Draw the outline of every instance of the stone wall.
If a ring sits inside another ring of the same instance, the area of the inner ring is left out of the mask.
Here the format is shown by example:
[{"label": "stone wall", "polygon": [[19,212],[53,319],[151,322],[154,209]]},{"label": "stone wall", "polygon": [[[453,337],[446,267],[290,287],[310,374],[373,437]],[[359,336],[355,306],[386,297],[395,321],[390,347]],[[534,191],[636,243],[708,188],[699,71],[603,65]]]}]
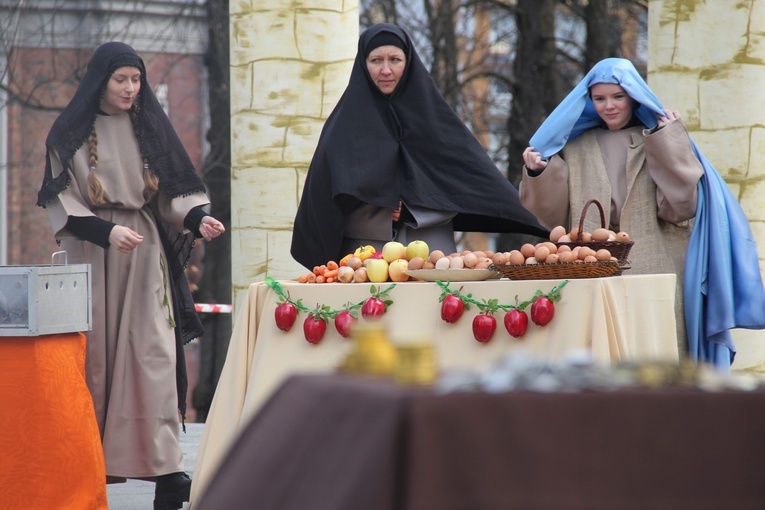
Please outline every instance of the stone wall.
[{"label": "stone wall", "polygon": [[[761,274],[765,269],[765,175],[765,0],[736,1],[726,0],[650,0],[649,5],[649,61],[648,83],[666,107],[679,110],[693,138],[702,152],[717,169],[737,197],[750,222],[758,246]],[[765,372],[765,331],[734,330],[733,335],[738,351],[734,368]]]},{"label": "stone wall", "polygon": [[235,2],[230,4],[231,61],[232,249],[232,277],[234,304],[239,302],[250,283],[263,280],[266,275],[276,278],[293,278],[301,272],[301,266],[289,254],[292,226],[306,173],[324,122],[347,85],[359,35],[358,0],[252,0]]}]

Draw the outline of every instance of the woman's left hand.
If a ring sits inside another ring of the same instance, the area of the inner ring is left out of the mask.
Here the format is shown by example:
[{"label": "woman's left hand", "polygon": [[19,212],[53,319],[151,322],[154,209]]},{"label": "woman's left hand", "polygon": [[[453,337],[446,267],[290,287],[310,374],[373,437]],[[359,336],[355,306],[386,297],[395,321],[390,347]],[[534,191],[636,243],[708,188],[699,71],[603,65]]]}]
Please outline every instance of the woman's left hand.
[{"label": "woman's left hand", "polygon": [[680,120],[680,115],[679,111],[675,110],[670,110],[664,109],[666,116],[658,116],[658,127],[661,128],[677,120]]},{"label": "woman's left hand", "polygon": [[225,227],[220,221],[210,216],[204,216],[200,223],[199,230],[205,240],[210,241],[225,232]]}]

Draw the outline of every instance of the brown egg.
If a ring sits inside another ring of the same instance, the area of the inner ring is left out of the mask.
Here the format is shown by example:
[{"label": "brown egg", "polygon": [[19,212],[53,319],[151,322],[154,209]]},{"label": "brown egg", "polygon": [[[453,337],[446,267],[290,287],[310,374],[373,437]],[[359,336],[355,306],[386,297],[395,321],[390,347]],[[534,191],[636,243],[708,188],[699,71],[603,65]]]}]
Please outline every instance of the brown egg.
[{"label": "brown egg", "polygon": [[560,243],[568,243],[572,242],[572,240],[568,234],[564,234],[566,235],[561,236],[558,241]]},{"label": "brown egg", "polygon": [[597,241],[607,241],[610,235],[608,229],[604,228],[597,228],[599,229],[595,229],[592,233],[592,240]]},{"label": "brown egg", "polygon": [[435,264],[429,261],[427,261],[423,264],[422,269],[428,270],[435,269]]},{"label": "brown egg", "polygon": [[524,255],[525,258],[533,257],[536,250],[536,246],[530,243],[526,243],[520,248],[520,252]]},{"label": "brown egg", "polygon": [[584,260],[584,262],[589,263],[593,262],[597,262],[599,260],[593,255],[588,255]]},{"label": "brown egg", "polygon": [[592,235],[591,233],[587,232],[581,232],[578,239],[579,241],[588,243],[592,241],[593,240]]},{"label": "brown egg", "polygon": [[475,251],[473,252],[479,259],[487,257],[484,251],[482,251],[478,250],[480,251]]},{"label": "brown egg", "polygon": [[552,253],[546,258],[545,263],[550,264],[556,264],[559,262],[559,258],[560,256],[556,253]]},{"label": "brown egg", "polygon": [[433,250],[430,254],[428,258],[428,261],[434,264],[440,259],[444,257],[445,255],[443,251],[439,250]]},{"label": "brown egg", "polygon": [[478,258],[474,253],[469,251],[463,255],[463,258],[464,266],[468,268],[473,268],[478,262]]},{"label": "brown egg", "polygon": [[607,261],[611,259],[611,253],[606,249],[599,249],[595,254],[596,259],[602,261]]},{"label": "brown egg", "polygon": [[577,258],[574,252],[570,251],[563,251],[565,252],[560,252],[557,254],[560,262],[567,263],[573,262]]},{"label": "brown egg", "polygon": [[586,258],[586,257],[595,255],[595,251],[592,249],[586,246],[581,246],[579,250],[578,251],[577,258],[581,260],[587,259]]},{"label": "brown egg", "polygon": [[547,258],[550,254],[549,248],[543,245],[539,245],[535,251],[534,257],[537,261],[541,263],[545,262]]},{"label": "brown egg", "polygon": [[508,263],[508,257],[505,253],[501,252],[497,252],[496,253],[495,252],[491,258],[494,265],[504,265]]},{"label": "brown egg", "polygon": [[508,262],[509,264],[513,264],[518,265],[525,263],[525,256],[518,250],[513,250],[509,253]]},{"label": "brown egg", "polygon": [[490,259],[483,258],[485,259],[481,259],[475,266],[474,269],[487,269],[490,265],[491,264],[486,261]]},{"label": "brown egg", "polygon": [[464,261],[461,256],[456,256],[450,259],[449,269],[463,269],[464,267]]},{"label": "brown egg", "polygon": [[611,260],[611,252],[607,250],[604,248],[601,249],[595,252],[595,258],[599,260]]},{"label": "brown egg", "polygon": [[490,258],[492,258],[495,252],[490,250],[484,250],[484,253],[485,257]]},{"label": "brown egg", "polygon": [[579,232],[579,231],[578,227],[574,227],[569,231],[568,235],[571,241],[574,242],[578,240]]},{"label": "brown egg", "polygon": [[551,254],[557,253],[558,249],[557,245],[553,242],[549,241],[546,241],[541,243],[541,245],[547,247],[550,251]]},{"label": "brown egg", "polygon": [[619,241],[629,241],[630,239],[629,235],[625,232],[621,231],[616,234],[616,240]]},{"label": "brown egg", "polygon": [[550,232],[549,237],[550,241],[554,242],[558,242],[561,236],[565,235],[566,233],[565,227],[561,226],[555,226]]},{"label": "brown egg", "polygon": [[417,270],[422,269],[425,263],[425,260],[421,257],[415,257],[408,261],[408,269],[411,270]]},{"label": "brown egg", "polygon": [[558,247],[557,248],[557,253],[568,252],[569,252],[573,249],[570,246],[566,245],[562,245]]}]

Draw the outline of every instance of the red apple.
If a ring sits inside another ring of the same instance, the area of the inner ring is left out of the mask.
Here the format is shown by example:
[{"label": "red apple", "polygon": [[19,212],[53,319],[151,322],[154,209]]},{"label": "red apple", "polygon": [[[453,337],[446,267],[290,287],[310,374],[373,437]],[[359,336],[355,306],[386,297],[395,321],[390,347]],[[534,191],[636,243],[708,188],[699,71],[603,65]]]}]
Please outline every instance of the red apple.
[{"label": "red apple", "polygon": [[344,338],[349,338],[351,333],[351,329],[357,320],[350,312],[349,310],[343,310],[335,316],[334,322],[336,329],[340,335]]},{"label": "red apple", "polygon": [[496,329],[496,319],[491,315],[487,313],[483,313],[476,316],[473,321],[472,326],[474,337],[478,342],[486,343],[490,341]]},{"label": "red apple", "polygon": [[447,294],[444,298],[441,309],[441,318],[446,322],[451,324],[456,322],[463,314],[465,307],[463,300],[454,294]]},{"label": "red apple", "polygon": [[275,308],[275,320],[278,328],[283,331],[289,331],[296,320],[297,314],[297,308],[291,303],[287,301],[284,301]]},{"label": "red apple", "polygon": [[311,314],[305,320],[303,325],[304,335],[308,343],[317,344],[323,339],[326,329],[327,324],[324,319],[315,315]]}]

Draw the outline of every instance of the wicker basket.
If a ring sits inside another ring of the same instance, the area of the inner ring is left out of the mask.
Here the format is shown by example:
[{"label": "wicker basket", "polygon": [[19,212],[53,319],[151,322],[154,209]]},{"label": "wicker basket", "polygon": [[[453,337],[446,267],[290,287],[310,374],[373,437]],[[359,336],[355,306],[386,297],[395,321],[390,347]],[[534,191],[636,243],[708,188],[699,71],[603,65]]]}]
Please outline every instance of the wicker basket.
[{"label": "wicker basket", "polygon": [[597,262],[579,262],[547,264],[546,263],[525,265],[521,264],[515,265],[491,265],[489,269],[498,272],[500,276],[514,280],[570,279],[598,278],[621,275],[622,271],[630,268],[629,264],[613,261],[599,261]]},{"label": "wicker basket", "polygon": [[[626,261],[629,253],[635,241],[596,241],[586,242],[578,241],[576,242],[569,242],[555,243],[559,247],[565,245],[573,248],[579,246],[586,246],[596,251],[600,249],[607,249],[620,263]],[[598,207],[600,214],[602,228],[607,228],[604,211],[602,206],[599,201],[592,199],[585,204],[582,211],[579,222],[579,232],[583,232],[583,226],[586,213],[590,205],[594,203]]]}]

